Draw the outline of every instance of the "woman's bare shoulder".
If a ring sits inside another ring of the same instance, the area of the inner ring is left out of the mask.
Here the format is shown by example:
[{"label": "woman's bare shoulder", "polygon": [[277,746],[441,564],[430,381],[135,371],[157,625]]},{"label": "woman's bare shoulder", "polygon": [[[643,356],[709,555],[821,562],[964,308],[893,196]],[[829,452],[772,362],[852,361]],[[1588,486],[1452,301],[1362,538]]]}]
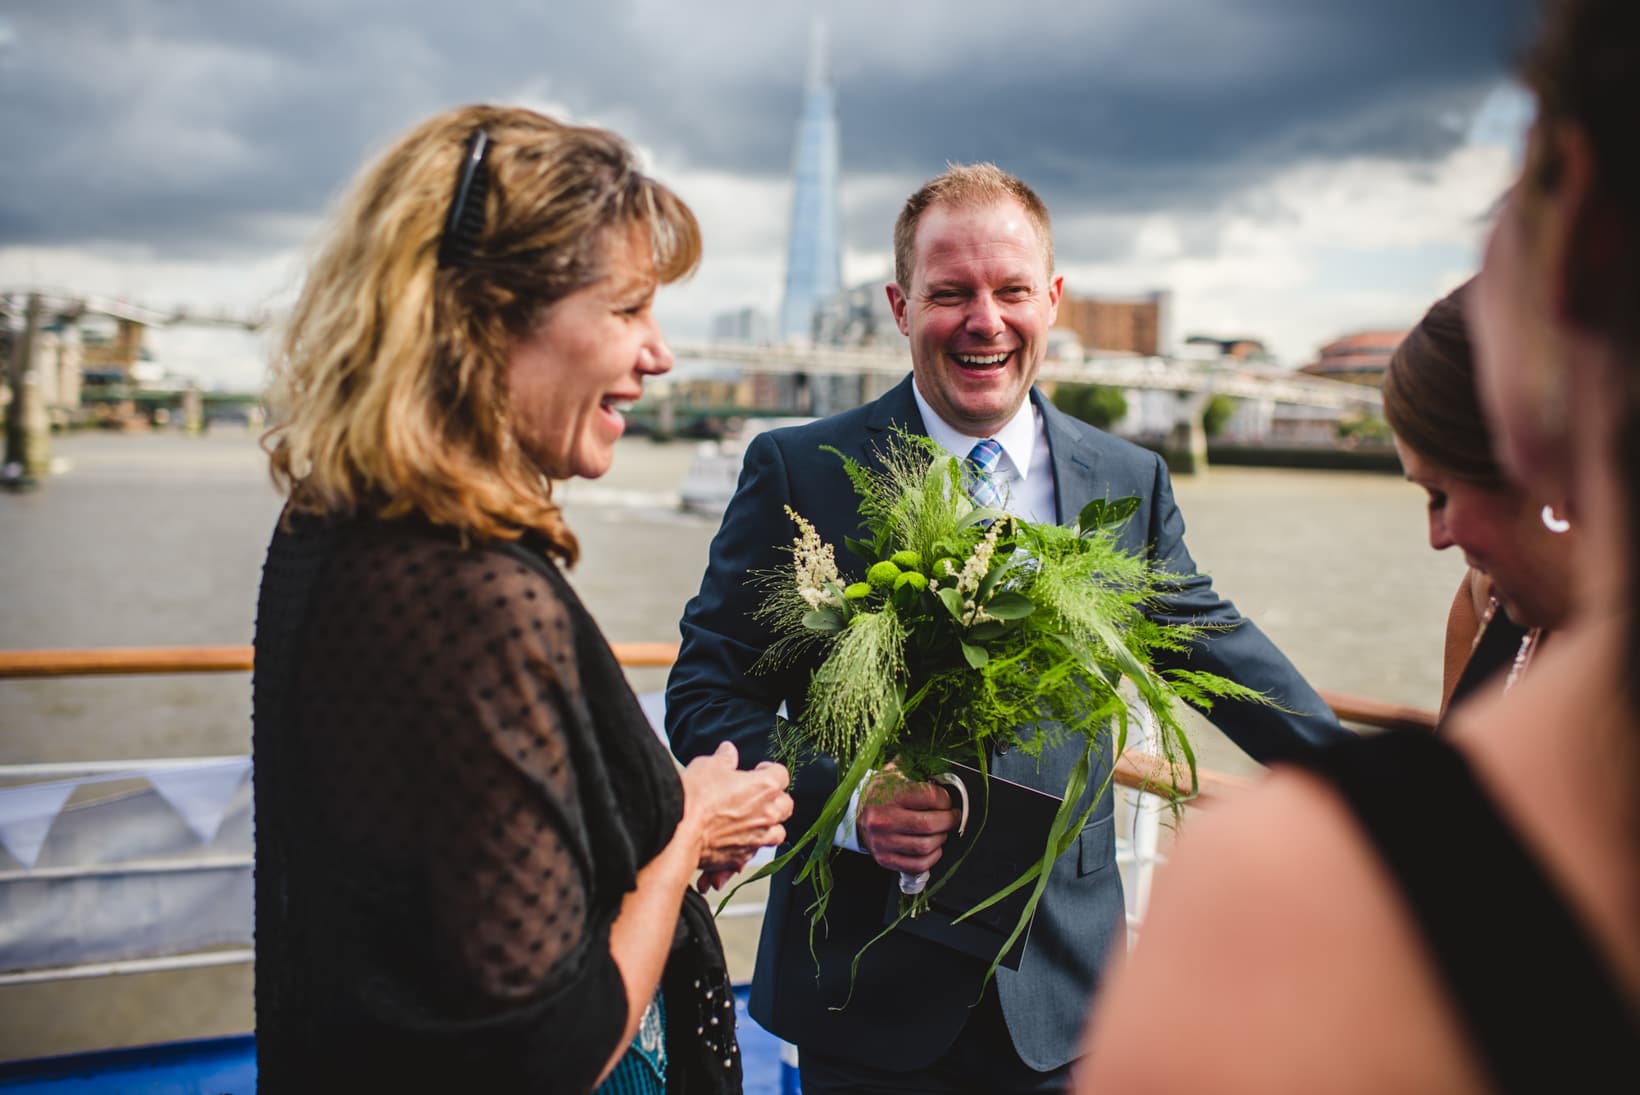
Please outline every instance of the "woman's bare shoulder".
[{"label": "woman's bare shoulder", "polygon": [[1347,809],[1322,780],[1299,770],[1277,770],[1255,787],[1188,820],[1168,862],[1160,871],[1137,945],[1097,999],[1079,1082],[1089,1092],[1136,1085],[1150,1091],[1197,1089],[1210,1071],[1215,1091],[1463,1091],[1476,1076],[1457,1050],[1459,1031],[1424,957],[1409,915]]}]

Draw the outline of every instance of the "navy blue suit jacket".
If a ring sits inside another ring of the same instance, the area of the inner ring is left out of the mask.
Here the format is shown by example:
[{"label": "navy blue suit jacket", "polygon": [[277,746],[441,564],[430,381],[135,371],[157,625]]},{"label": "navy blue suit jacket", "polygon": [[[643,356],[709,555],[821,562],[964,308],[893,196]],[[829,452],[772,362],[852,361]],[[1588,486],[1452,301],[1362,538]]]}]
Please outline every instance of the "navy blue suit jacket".
[{"label": "navy blue suit jacket", "polygon": [[[684,610],[681,651],[667,684],[666,723],[675,753],[684,761],[733,740],[746,767],[767,756],[776,708],[800,713],[814,663],[799,663],[777,673],[748,673],[772,638],[752,614],[762,595],[747,576],[789,565],[794,528],[782,507],[787,504],[813,523],[823,540],[836,546],[845,580],[856,580],[863,565],[842,547],[845,536],[860,536],[857,498],[830,446],[872,467],[894,424],[925,433],[909,378],[872,404],[813,423],[758,435],[748,446],[739,484],[714,540],[700,590]],[[802,1047],[895,1071],[925,1067],[952,1044],[979,993],[984,963],[899,931],[874,944],[861,962],[850,999],[849,966],[858,949],[879,932],[895,876],[865,856],[844,851],[835,860],[835,888],[824,927],[810,938],[808,882],[794,889],[790,870],[772,880],[751,994],[751,1013],[767,1030]],[[1115,864],[1112,798],[1106,794],[1083,833],[1051,874],[1019,970],[998,969],[997,986],[1008,1028],[1023,1061],[1040,1070],[1055,1069],[1073,1057],[1088,1000],[1109,949],[1126,934],[1122,886]],[[1267,693],[1288,710],[1222,700],[1211,717],[1240,747],[1262,763],[1295,756],[1348,732],[1269,639],[1214,591],[1207,576],[1187,577],[1156,618],[1225,625],[1177,663],[1218,673]],[[1196,575],[1165,466],[1156,454],[1108,435],[1058,411],[1032,391],[1044,417],[1060,518],[1073,520],[1090,499],[1138,496],[1141,506],[1122,532],[1123,546],[1175,574]],[[1048,754],[1041,766],[1016,751],[994,760],[998,775],[1047,790],[1062,791],[1073,756]],[[835,765],[822,761],[797,773],[791,835],[803,833],[836,783]]]}]

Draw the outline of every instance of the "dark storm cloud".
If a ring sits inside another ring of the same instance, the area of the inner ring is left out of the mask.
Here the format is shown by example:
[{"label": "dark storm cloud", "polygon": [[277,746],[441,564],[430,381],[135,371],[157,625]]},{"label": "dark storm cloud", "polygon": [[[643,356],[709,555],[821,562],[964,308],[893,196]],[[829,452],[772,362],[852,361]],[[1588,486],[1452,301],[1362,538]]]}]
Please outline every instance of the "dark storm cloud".
[{"label": "dark storm cloud", "polygon": [[622,4],[586,5],[568,26],[540,4],[488,4],[484,19],[465,13],[473,4],[291,2],[272,5],[238,5],[207,0],[125,0],[117,2],[28,5],[0,13],[13,39],[0,68],[0,243],[113,243],[147,244],[169,258],[231,253],[292,240],[295,221],[324,209],[365,156],[428,113],[456,103],[517,96],[524,84],[567,102],[610,102],[599,45],[623,41]]},{"label": "dark storm cloud", "polygon": [[[367,155],[425,114],[457,102],[530,96],[614,126],[671,165],[780,179],[788,170],[809,33],[801,5],[747,1],[548,3],[310,2],[243,5],[207,0],[109,0],[0,6],[0,127],[0,244],[118,242],[148,246],[166,257],[235,253],[293,239]],[[1507,71],[1533,7],[1527,0],[1090,0],[1031,5],[840,0],[826,5],[846,173],[903,176],[909,187],[950,160],[993,159],[1039,185],[1058,215],[1212,206],[1275,170],[1306,160],[1366,153],[1426,164],[1452,149],[1479,100]],[[870,236],[861,245],[881,248],[879,212],[872,210]]]},{"label": "dark storm cloud", "polygon": [[[1529,0],[1109,0],[1032,6],[1035,20],[1004,19],[993,4],[986,18],[953,16],[949,5],[857,5],[850,10],[874,12],[835,30],[834,60],[845,177],[851,172],[900,173],[913,185],[951,161],[992,160],[1032,181],[1054,210],[1116,213],[1219,206],[1246,186],[1295,163],[1355,155],[1381,156],[1415,165],[1435,161],[1453,149],[1482,98],[1508,74],[1532,24],[1536,5]],[[677,144],[681,150],[713,146],[726,165],[745,171],[784,170],[789,139],[771,151],[769,139],[785,136],[774,119],[756,131],[704,132],[744,90],[727,82],[701,87]],[[880,248],[880,224],[893,221],[893,209],[852,223],[873,233],[854,242]],[[796,112],[796,90],[778,99],[786,118]]]}]

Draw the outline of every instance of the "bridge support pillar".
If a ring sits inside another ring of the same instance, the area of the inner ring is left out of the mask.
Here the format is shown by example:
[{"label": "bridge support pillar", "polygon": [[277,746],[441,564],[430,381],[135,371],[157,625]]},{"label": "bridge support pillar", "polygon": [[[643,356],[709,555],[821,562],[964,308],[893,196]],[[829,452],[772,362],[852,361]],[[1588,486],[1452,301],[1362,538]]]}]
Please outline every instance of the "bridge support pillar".
[{"label": "bridge support pillar", "polygon": [[198,434],[204,431],[203,395],[197,385],[190,384],[183,393],[181,399],[182,427],[186,434]]},{"label": "bridge support pillar", "polygon": [[677,404],[676,393],[671,383],[662,381],[650,384],[649,393],[655,403],[655,422],[652,435],[659,440],[668,440],[676,436],[677,428]]},{"label": "bridge support pillar", "polygon": [[1203,414],[1209,395],[1204,392],[1192,393],[1180,392],[1179,415],[1169,432],[1163,451],[1164,459],[1172,473],[1178,475],[1192,475],[1206,472],[1208,468],[1206,436]]},{"label": "bridge support pillar", "polygon": [[24,329],[17,334],[8,363],[8,383],[11,399],[6,411],[4,464],[0,466],[0,484],[11,489],[32,486],[49,472],[49,420],[44,403],[33,358],[43,312],[43,302],[38,294],[31,294],[27,302]]}]

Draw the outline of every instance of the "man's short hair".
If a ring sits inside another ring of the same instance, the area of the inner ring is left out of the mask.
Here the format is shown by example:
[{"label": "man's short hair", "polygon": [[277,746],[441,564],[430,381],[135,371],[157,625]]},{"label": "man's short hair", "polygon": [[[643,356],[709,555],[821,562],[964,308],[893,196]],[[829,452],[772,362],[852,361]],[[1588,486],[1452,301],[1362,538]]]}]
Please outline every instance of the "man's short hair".
[{"label": "man's short hair", "polygon": [[902,291],[909,292],[914,256],[915,237],[922,214],[930,207],[937,205],[973,208],[1011,199],[1018,202],[1031,218],[1043,250],[1046,267],[1050,275],[1055,270],[1050,216],[1046,206],[1032,188],[1022,180],[991,163],[975,164],[949,164],[945,172],[927,182],[908,198],[897,219],[894,232],[895,278]]}]

